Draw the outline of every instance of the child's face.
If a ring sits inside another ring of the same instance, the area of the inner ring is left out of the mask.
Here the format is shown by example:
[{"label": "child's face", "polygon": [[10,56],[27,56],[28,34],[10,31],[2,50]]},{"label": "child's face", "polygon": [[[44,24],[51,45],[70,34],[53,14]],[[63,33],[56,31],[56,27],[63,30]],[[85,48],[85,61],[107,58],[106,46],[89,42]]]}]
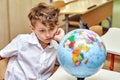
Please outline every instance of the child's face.
[{"label": "child's face", "polygon": [[49,43],[50,43],[50,42],[54,37],[55,34],[57,30],[57,26],[53,28],[48,27],[44,25],[38,21],[37,21],[34,27],[32,25],[31,28],[32,32],[34,32],[39,40],[39,42],[46,43],[46,44]]}]

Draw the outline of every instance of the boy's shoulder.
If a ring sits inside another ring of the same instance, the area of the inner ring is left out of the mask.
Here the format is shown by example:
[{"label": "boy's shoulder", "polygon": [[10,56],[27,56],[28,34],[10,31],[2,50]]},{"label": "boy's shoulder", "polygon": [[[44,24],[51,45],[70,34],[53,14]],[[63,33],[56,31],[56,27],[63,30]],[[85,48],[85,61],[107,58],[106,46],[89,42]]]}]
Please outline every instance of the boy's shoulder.
[{"label": "boy's shoulder", "polygon": [[31,34],[21,34],[17,35],[17,37],[16,38],[23,42],[31,42],[34,38],[35,40],[35,36],[34,33],[29,33]]},{"label": "boy's shoulder", "polygon": [[30,37],[30,34],[20,34],[15,37],[18,38],[22,40],[26,40],[27,39]]}]

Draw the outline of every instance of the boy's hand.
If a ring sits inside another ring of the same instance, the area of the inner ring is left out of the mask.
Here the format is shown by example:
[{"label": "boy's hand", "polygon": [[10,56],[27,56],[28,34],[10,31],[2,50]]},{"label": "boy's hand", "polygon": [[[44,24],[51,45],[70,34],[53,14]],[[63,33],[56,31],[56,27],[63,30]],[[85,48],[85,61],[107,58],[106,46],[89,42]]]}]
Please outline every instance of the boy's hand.
[{"label": "boy's hand", "polygon": [[60,40],[64,37],[65,33],[63,29],[62,28],[58,28],[57,32],[55,33],[54,40],[57,40],[55,41],[60,42]]}]

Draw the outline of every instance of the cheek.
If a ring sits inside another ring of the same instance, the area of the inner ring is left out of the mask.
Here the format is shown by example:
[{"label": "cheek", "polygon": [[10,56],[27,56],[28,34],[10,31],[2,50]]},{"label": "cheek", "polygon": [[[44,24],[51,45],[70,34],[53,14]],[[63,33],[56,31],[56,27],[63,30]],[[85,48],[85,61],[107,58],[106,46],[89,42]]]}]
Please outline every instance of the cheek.
[{"label": "cheek", "polygon": [[38,40],[42,41],[46,41],[44,40],[46,39],[44,35],[38,35],[37,39],[38,37]]},{"label": "cheek", "polygon": [[57,32],[57,27],[53,32],[53,34],[56,34]]},{"label": "cheek", "polygon": [[38,39],[43,39],[44,37],[44,35],[42,34],[37,33],[36,35]]},{"label": "cheek", "polygon": [[53,30],[55,31],[52,31],[50,35],[52,36],[52,37],[56,34],[57,30]]}]

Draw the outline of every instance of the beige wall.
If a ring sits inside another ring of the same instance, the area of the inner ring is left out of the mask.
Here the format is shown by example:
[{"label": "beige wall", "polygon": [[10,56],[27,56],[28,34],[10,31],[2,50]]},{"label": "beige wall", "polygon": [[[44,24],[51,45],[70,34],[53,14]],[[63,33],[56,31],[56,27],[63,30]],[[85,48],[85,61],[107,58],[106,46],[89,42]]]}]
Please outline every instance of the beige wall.
[{"label": "beige wall", "polygon": [[112,27],[119,27],[120,29],[120,0],[112,0],[114,1],[113,6],[113,14],[112,19],[113,17]]},{"label": "beige wall", "polygon": [[28,14],[31,8],[36,5],[40,2],[44,2],[48,3],[51,1],[47,0],[0,0],[0,49],[1,49],[6,45],[17,35],[23,33],[28,33],[30,32],[29,27],[29,21],[27,17]]},{"label": "beige wall", "polygon": [[8,24],[9,24],[8,21],[8,11],[7,6],[8,8],[7,1],[8,0],[0,0],[0,49],[9,42],[9,37],[8,33],[9,35]]}]

